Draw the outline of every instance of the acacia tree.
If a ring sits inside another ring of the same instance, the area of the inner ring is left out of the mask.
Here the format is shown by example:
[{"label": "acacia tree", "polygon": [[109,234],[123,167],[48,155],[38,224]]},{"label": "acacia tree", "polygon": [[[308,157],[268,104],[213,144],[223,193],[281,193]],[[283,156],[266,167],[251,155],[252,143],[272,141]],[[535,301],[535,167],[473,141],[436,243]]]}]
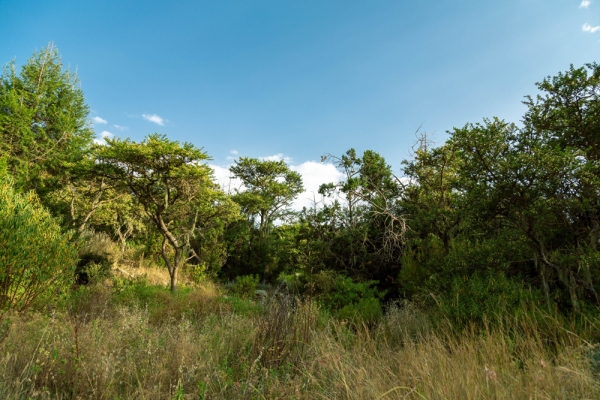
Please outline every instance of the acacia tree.
[{"label": "acacia tree", "polygon": [[217,187],[212,180],[212,169],[202,162],[210,158],[206,153],[191,144],[168,140],[165,135],[153,134],[140,143],[129,140],[107,139],[107,145],[96,147],[98,161],[96,169],[97,174],[113,181],[116,186],[128,191],[131,195],[142,207],[154,226],[163,238],[161,251],[161,255],[169,271],[171,291],[177,291],[177,271],[188,258],[190,252],[194,255],[189,240],[194,237],[199,223],[214,218],[228,220],[235,217],[236,209],[230,200]]},{"label": "acacia tree", "polygon": [[241,157],[230,169],[235,177],[240,179],[244,185],[244,189],[236,194],[235,199],[242,207],[244,211],[258,227],[261,238],[273,222],[284,215],[287,207],[291,206],[292,202],[303,190],[302,178],[298,172],[292,171],[284,161],[260,160],[255,158]]},{"label": "acacia tree", "polygon": [[[240,261],[244,264],[248,258],[252,258],[254,264],[263,264],[264,275],[270,272],[269,266],[276,257],[270,246],[271,244],[272,229],[276,220],[281,219],[289,215],[289,208],[294,200],[303,190],[302,177],[298,172],[292,171],[284,161],[260,160],[255,158],[241,157],[230,169],[234,176],[242,181],[244,187],[233,196],[234,201],[239,204],[243,213],[247,218],[247,224],[239,227],[242,235],[249,234],[249,241],[241,240],[244,245],[238,253]],[[252,257],[247,257],[249,252]]]}]

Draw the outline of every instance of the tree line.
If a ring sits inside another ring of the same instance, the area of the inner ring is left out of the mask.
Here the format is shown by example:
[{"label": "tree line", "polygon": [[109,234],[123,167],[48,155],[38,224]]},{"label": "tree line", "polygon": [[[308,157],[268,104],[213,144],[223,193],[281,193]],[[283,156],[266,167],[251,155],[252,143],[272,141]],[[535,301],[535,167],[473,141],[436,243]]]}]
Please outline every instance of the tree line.
[{"label": "tree line", "polygon": [[547,77],[537,84],[539,94],[524,99],[527,110],[518,124],[494,118],[450,130],[446,142],[434,147],[424,133],[397,174],[375,150],[322,156],[340,170],[343,180],[320,186],[319,194],[327,200],[295,212],[290,205],[303,190],[302,177],[283,162],[240,157],[229,169],[243,184],[242,188],[229,194],[215,183],[207,152],[193,144],[176,142],[161,134],[150,134],[142,141],[107,137],[105,144],[95,144],[87,105],[76,74],[63,67],[57,48],[51,45],[35,53],[18,71],[14,62],[7,64],[0,80],[0,242],[0,307],[26,308],[72,282],[88,232],[102,232],[118,244],[124,256],[128,249],[138,249],[169,271],[171,291],[177,291],[178,272],[193,267],[204,277],[226,281],[250,275],[265,283],[283,282],[298,292],[333,297],[338,292],[349,298],[386,300],[409,299],[439,306],[459,322],[480,318],[501,306],[513,310],[525,299],[574,314],[599,307],[600,257],[600,65],[592,63]]}]

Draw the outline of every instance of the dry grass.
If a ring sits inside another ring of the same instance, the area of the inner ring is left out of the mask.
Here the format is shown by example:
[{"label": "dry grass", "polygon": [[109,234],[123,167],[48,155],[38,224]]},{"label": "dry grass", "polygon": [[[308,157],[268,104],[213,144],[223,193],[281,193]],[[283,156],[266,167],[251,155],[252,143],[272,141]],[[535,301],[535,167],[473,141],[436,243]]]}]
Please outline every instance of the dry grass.
[{"label": "dry grass", "polygon": [[482,334],[471,333],[460,336],[447,335],[442,332],[428,334],[415,339],[406,337],[402,346],[392,346],[380,332],[359,331],[353,339],[351,346],[345,346],[336,337],[341,335],[339,327],[333,326],[334,335],[323,331],[315,342],[319,343],[319,352],[313,365],[305,370],[324,398],[368,399],[550,399],[600,399],[600,381],[591,374],[589,354],[595,348],[576,336],[569,336],[566,340],[551,347],[544,344],[541,334],[532,326],[527,327],[527,333],[515,335],[515,327],[505,327]]},{"label": "dry grass", "polygon": [[115,305],[107,291],[86,300],[96,305],[50,316],[5,316],[0,326],[0,398],[13,399],[251,399],[255,398],[400,399],[600,399],[600,387],[590,365],[590,352],[599,350],[578,337],[559,328],[554,336],[541,331],[533,321],[515,321],[485,332],[457,335],[433,329],[426,316],[410,305],[392,308],[379,326],[371,329],[350,329],[346,324],[318,316],[312,305],[285,298],[272,303],[262,315],[240,315],[220,300],[217,288],[206,287],[179,297],[157,297],[153,301],[166,303],[160,308]]}]

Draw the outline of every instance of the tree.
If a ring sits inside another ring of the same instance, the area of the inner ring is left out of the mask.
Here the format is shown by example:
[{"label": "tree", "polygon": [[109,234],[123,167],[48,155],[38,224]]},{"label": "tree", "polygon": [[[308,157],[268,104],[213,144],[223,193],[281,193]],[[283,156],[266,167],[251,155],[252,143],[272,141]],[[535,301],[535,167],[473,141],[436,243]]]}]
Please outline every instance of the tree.
[{"label": "tree", "polygon": [[520,235],[523,243],[522,248],[528,256],[514,254],[510,263],[520,262],[522,274],[529,263],[536,271],[549,304],[551,289],[566,294],[573,308],[578,309],[578,299],[584,291],[595,303],[600,304],[590,270],[590,259],[598,258],[596,243],[589,241],[589,236],[594,234],[592,225],[587,217],[597,215],[596,195],[589,196],[588,184],[595,183],[595,189],[600,182],[594,172],[594,163],[586,162],[582,151],[571,147],[563,148],[530,131],[528,127],[521,129],[498,120],[490,121],[485,120],[484,124],[468,125],[453,132],[451,142],[461,154],[463,161],[461,171],[460,188],[471,210],[485,226],[492,227],[498,232],[509,228]]},{"label": "tree", "polygon": [[[401,181],[395,176],[383,157],[372,150],[366,150],[360,157],[353,148],[340,157],[330,155],[324,156],[322,160],[331,160],[344,177],[343,181],[321,185],[320,193],[329,196],[341,193],[340,200],[335,201],[333,205],[324,206],[322,216],[328,216],[330,224],[334,225],[335,233],[330,243],[330,250],[335,256],[335,262],[328,265],[335,265],[338,271],[343,271],[354,279],[365,281],[375,278],[389,285],[396,280],[398,265],[397,261],[404,242],[406,222],[404,215],[398,212],[396,205],[401,187]],[[340,225],[337,229],[335,223]]]},{"label": "tree", "polygon": [[284,161],[259,160],[255,158],[241,157],[230,169],[235,177],[240,179],[244,186],[243,191],[239,191],[235,196],[235,201],[240,204],[244,213],[257,225],[260,237],[262,237],[275,220],[282,217],[286,214],[286,208],[291,206],[292,202],[303,190],[302,178],[300,174],[291,170]]},{"label": "tree", "polygon": [[0,244],[0,310],[12,308],[20,311],[30,307],[44,304],[63,289],[73,282],[77,253],[75,246],[71,241],[71,233],[63,233],[59,224],[39,202],[35,193],[31,191],[25,194],[18,193],[12,185],[12,180],[6,172],[6,161],[0,158]]},{"label": "tree", "polygon": [[[247,273],[252,272],[257,267],[262,269],[263,279],[273,272],[278,262],[276,241],[271,241],[275,221],[284,219],[291,214],[289,208],[296,197],[303,191],[302,178],[300,174],[291,170],[287,164],[283,161],[260,160],[255,158],[241,157],[230,169],[234,176],[242,181],[243,187],[233,196],[233,200],[240,205],[242,212],[247,218],[246,225],[237,224],[236,232],[230,232],[229,239],[236,251],[229,260],[230,266],[236,266],[238,270],[243,270]],[[250,259],[253,265],[247,264]]]},{"label": "tree", "polygon": [[79,84],[77,74],[64,70],[58,51],[51,42],[44,50],[34,53],[18,74],[14,60],[6,66],[0,80],[0,151],[7,155],[9,172],[15,177],[15,187],[23,191],[34,190],[40,197],[43,204],[52,205],[47,194],[65,186],[69,180],[76,165],[83,160],[91,147],[94,134],[89,125],[88,113],[89,109],[84,100],[84,96]]},{"label": "tree", "polygon": [[169,272],[172,292],[177,290],[177,271],[188,258],[190,252],[195,257],[190,241],[196,234],[199,224],[215,218],[226,221],[236,218],[236,207],[217,187],[212,180],[212,169],[202,162],[209,159],[208,155],[191,144],[168,140],[164,135],[152,134],[139,144],[130,140],[108,139],[106,146],[100,146],[96,149],[98,160],[96,174],[114,182],[116,186],[129,191],[134,200],[140,204],[162,238],[161,255]]}]

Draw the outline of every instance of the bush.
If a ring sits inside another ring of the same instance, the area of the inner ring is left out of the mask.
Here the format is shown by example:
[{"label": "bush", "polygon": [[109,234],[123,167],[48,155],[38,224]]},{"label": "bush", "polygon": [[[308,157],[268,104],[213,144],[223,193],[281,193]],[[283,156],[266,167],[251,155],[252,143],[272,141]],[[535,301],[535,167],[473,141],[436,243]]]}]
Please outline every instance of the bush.
[{"label": "bush", "polygon": [[336,317],[340,319],[346,319],[358,324],[363,323],[370,324],[379,321],[383,315],[382,311],[381,300],[386,293],[378,291],[374,286],[378,281],[355,282],[350,278],[343,275],[339,275],[333,279],[332,274],[322,273],[315,277],[315,288],[319,293],[319,301],[323,308],[329,311]]},{"label": "bush", "polygon": [[73,282],[74,272],[77,256],[75,247],[70,241],[71,235],[63,233],[59,224],[39,202],[37,196],[32,192],[25,194],[16,193],[11,181],[0,165],[0,244],[0,309],[10,308],[20,310],[45,304]]},{"label": "bush", "polygon": [[439,296],[439,307],[443,317],[447,319],[456,327],[464,327],[471,323],[480,324],[497,320],[500,316],[513,315],[526,309],[528,304],[541,303],[541,295],[534,291],[527,290],[522,283],[511,280],[502,274],[495,274],[485,275],[476,273],[469,277],[455,278],[449,291]]},{"label": "bush", "polygon": [[259,279],[258,275],[246,275],[244,276],[238,276],[235,281],[233,288],[233,293],[240,297],[245,299],[254,298],[255,294],[257,288],[259,283]]}]

